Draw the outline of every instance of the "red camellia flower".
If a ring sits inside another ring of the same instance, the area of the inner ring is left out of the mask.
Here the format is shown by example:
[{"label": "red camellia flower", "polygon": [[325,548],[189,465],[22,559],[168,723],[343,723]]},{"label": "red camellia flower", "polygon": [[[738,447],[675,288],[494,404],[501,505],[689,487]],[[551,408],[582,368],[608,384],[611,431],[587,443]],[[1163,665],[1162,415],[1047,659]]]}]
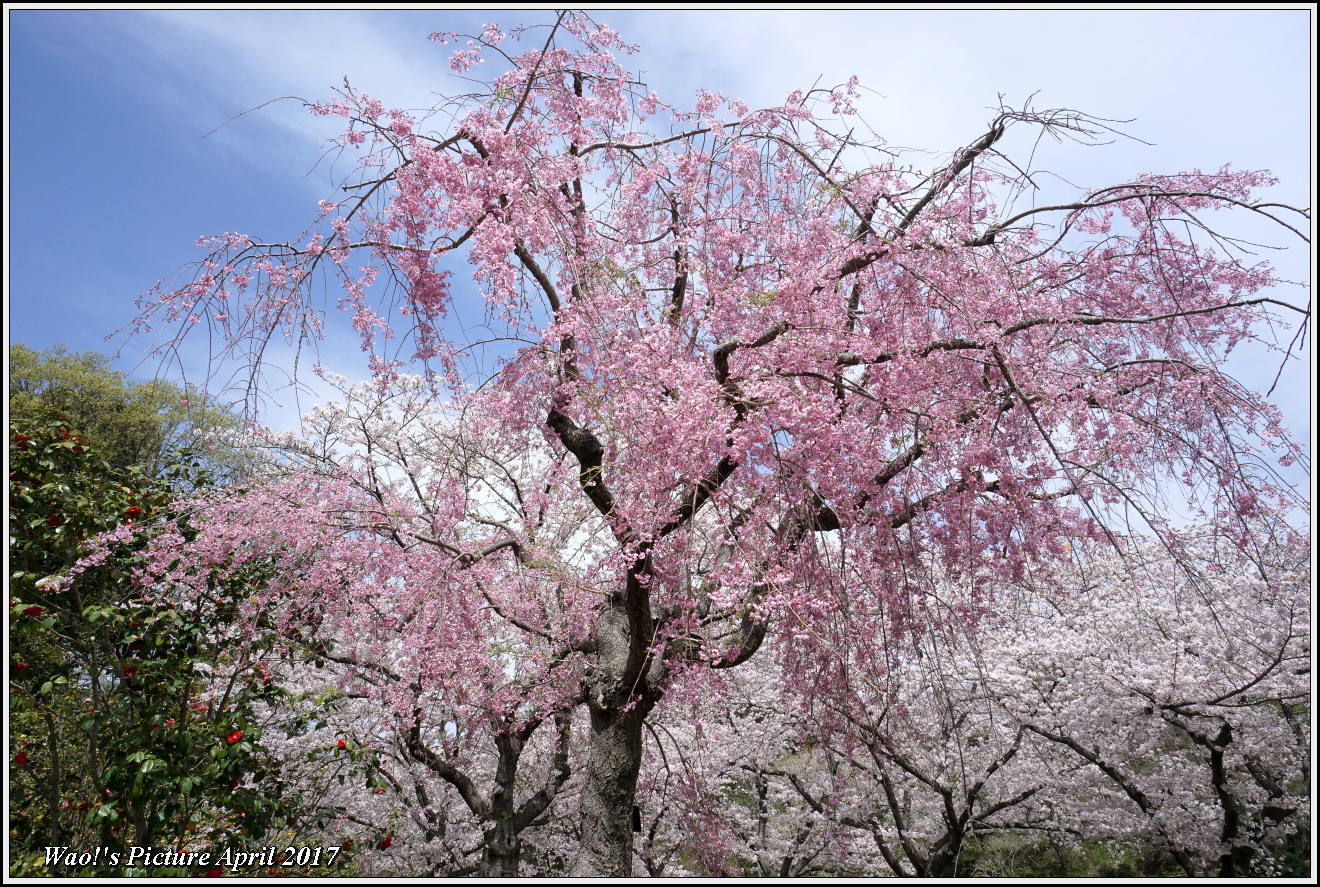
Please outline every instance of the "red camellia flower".
[{"label": "red camellia flower", "polygon": [[59,515],[51,512],[46,519],[48,524],[52,527],[60,527],[64,522],[63,518]]},{"label": "red camellia flower", "polygon": [[34,617],[40,616],[44,611],[40,606],[32,605],[23,610],[23,615]]},{"label": "red camellia flower", "polygon": [[131,666],[125,666],[122,673],[125,678],[131,678],[135,676],[136,672],[135,667]]},{"label": "red camellia flower", "polygon": [[208,869],[206,873],[206,877],[219,877],[223,875],[223,871],[219,866]]},{"label": "red camellia flower", "polygon": [[21,661],[15,664],[14,671],[21,673],[25,671],[29,668],[29,664],[25,661]]},{"label": "red camellia flower", "polygon": [[21,433],[15,433],[13,440],[14,444],[18,449],[25,450],[28,448],[30,438]]},{"label": "red camellia flower", "polygon": [[242,731],[236,730],[227,737],[227,743],[232,745],[240,741],[243,735]]},{"label": "red camellia flower", "polygon": [[138,505],[132,505],[125,509],[124,514],[125,517],[132,519],[138,518],[143,514],[143,510]]},{"label": "red camellia flower", "polygon": [[28,755],[24,752],[20,751],[13,759],[13,763],[20,766],[27,766],[30,761]]},{"label": "red camellia flower", "polygon": [[238,787],[239,783],[238,779],[232,779],[230,785],[231,789],[235,789]]},{"label": "red camellia flower", "polygon": [[342,749],[346,749],[346,743],[344,739],[339,739],[337,744],[338,748],[342,750]]},{"label": "red camellia flower", "polygon": [[379,844],[379,849],[384,850],[388,849],[392,843],[392,835],[387,837]]}]

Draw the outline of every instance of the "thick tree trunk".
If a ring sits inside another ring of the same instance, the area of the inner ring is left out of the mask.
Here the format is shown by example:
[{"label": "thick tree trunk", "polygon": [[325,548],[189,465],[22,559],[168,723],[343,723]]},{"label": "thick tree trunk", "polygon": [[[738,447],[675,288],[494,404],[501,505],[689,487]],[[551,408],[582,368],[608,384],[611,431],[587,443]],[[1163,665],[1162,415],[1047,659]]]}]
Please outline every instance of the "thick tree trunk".
[{"label": "thick tree trunk", "polygon": [[953,876],[956,863],[960,854],[964,836],[961,830],[951,828],[936,845],[929,857],[922,876],[934,878],[944,878]]},{"label": "thick tree trunk", "polygon": [[502,878],[518,878],[521,849],[520,833],[514,829],[508,820],[496,823],[486,834],[484,840],[484,854],[480,873],[481,877]]},{"label": "thick tree trunk", "polygon": [[582,794],[580,813],[581,839],[580,851],[569,874],[575,877],[627,877],[632,875],[633,840],[632,811],[642,752],[642,723],[653,703],[640,702],[627,711],[590,706],[591,730],[586,779]]},{"label": "thick tree trunk", "polygon": [[517,878],[520,859],[521,829],[515,823],[515,795],[518,769],[524,740],[509,729],[496,734],[498,760],[494,787],[490,796],[489,815],[491,823],[485,830],[483,838],[484,847],[481,876]]}]

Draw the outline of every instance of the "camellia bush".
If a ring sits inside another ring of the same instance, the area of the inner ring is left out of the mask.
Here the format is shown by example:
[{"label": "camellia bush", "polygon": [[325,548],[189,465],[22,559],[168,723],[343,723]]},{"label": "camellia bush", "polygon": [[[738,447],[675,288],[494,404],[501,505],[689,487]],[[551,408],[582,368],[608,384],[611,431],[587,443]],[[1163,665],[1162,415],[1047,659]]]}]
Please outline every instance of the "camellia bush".
[{"label": "camellia bush", "polygon": [[[9,507],[9,705],[11,874],[21,875],[201,874],[217,866],[189,863],[180,853],[242,851],[259,838],[275,842],[338,813],[327,804],[308,801],[282,781],[277,758],[261,742],[273,708],[281,713],[280,727],[304,707],[274,679],[263,648],[231,632],[233,603],[250,583],[263,583],[259,568],[232,575],[197,601],[174,600],[139,582],[146,539],[161,526],[176,499],[238,475],[238,452],[223,443],[239,422],[197,393],[162,382],[130,383],[99,354],[71,354],[59,348],[39,353],[16,344],[10,350]],[[151,847],[154,862],[128,854]]]},{"label": "camellia bush", "polygon": [[[261,581],[257,573],[233,573],[202,598],[180,604],[152,594],[138,583],[146,532],[181,489],[194,489],[203,476],[186,457],[171,470],[146,475],[139,468],[113,468],[98,457],[95,446],[60,424],[18,421],[10,426],[10,741],[12,874],[124,874],[131,847],[210,851],[216,859],[227,847],[240,848],[316,812],[305,809],[280,780],[272,758],[257,742],[262,731],[253,706],[281,694],[269,677],[260,647],[225,631],[244,582]],[[89,846],[103,849],[90,864],[48,855],[47,847],[82,853]],[[189,873],[189,865],[141,866],[138,871]]]},{"label": "camellia bush", "polygon": [[[194,531],[148,556],[150,583],[190,597],[264,563],[262,587],[234,609],[235,624],[295,639],[344,669],[343,688],[378,705],[410,757],[462,798],[488,875],[516,871],[526,834],[575,792],[565,871],[582,876],[632,873],[637,800],[649,719],[675,687],[695,688],[761,656],[783,656],[788,687],[830,689],[848,680],[847,658],[806,655],[820,639],[876,663],[924,612],[913,606],[933,580],[972,587],[968,605],[938,618],[975,621],[994,609],[993,588],[1020,582],[1059,587],[1058,563],[1099,544],[1125,552],[1136,534],[1170,535],[1170,501],[1248,550],[1259,527],[1298,501],[1265,467],[1297,458],[1276,410],[1227,374],[1228,352],[1285,333],[1306,311],[1274,295],[1272,270],[1217,235],[1216,219],[1248,217],[1291,239],[1306,214],[1257,195],[1274,181],[1266,172],[1222,170],[1142,175],[1023,210],[1012,201],[1031,175],[1029,156],[1012,157],[1013,133],[1096,144],[1110,135],[1109,124],[1075,111],[1005,106],[943,165],[928,169],[856,133],[856,83],[797,92],[760,110],[708,90],[685,108],[652,93],[625,64],[635,48],[585,15],[565,12],[543,27],[459,37],[450,65],[483,84],[423,119],[347,86],[310,112],[344,122],[338,145],[358,166],[300,235],[275,241],[229,232],[205,240],[205,258],[145,296],[139,329],[209,330],[229,355],[257,355],[277,335],[297,344],[341,333],[358,336],[374,380],[343,414],[325,414],[300,456],[261,484],[196,501],[185,518]],[[485,342],[457,332],[467,291],[475,291],[502,350],[489,350],[494,372],[477,373]]]}]

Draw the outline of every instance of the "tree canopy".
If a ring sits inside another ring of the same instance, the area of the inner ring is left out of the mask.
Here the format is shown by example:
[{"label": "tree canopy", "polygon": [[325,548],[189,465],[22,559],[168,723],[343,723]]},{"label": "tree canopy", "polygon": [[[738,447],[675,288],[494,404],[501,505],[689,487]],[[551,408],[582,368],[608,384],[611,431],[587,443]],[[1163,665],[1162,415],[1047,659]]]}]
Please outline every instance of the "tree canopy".
[{"label": "tree canopy", "polygon": [[[373,380],[313,417],[270,482],[196,499],[181,511],[196,537],[163,530],[149,558],[151,583],[192,594],[257,562],[273,565],[269,583],[234,615],[254,635],[268,626],[343,667],[342,684],[386,710],[401,753],[455,792],[474,821],[486,873],[516,871],[524,837],[578,774],[571,874],[620,876],[633,872],[635,808],[648,727],[674,693],[719,684],[725,671],[774,657],[785,692],[809,713],[827,697],[877,707],[853,682],[930,619],[975,624],[993,614],[998,590],[1023,583],[1063,591],[1061,565],[1087,551],[1133,552],[1143,534],[1168,546],[1185,514],[1212,527],[1223,543],[1250,552],[1278,534],[1297,497],[1273,468],[1301,456],[1271,405],[1231,377],[1228,353],[1287,333],[1307,311],[1276,295],[1271,268],[1215,226],[1224,213],[1266,218],[1281,237],[1299,235],[1307,213],[1257,195],[1275,182],[1266,171],[1191,170],[1094,185],[1052,204],[1033,204],[1030,139],[1053,138],[1095,147],[1113,135],[1113,123],[1072,110],[1001,105],[984,128],[933,167],[860,132],[856,82],[797,92],[761,110],[709,90],[685,108],[653,94],[626,65],[635,48],[585,14],[561,13],[546,27],[440,36],[455,71],[483,80],[424,115],[390,107],[350,85],[309,110],[345,123],[336,147],[357,166],[299,235],[273,241],[231,232],[205,239],[206,257],[144,297],[138,329],[209,330],[226,356],[250,361],[249,391],[261,388],[264,348],[277,337],[309,348],[324,336],[357,335]],[[491,336],[465,333],[470,290],[504,351],[474,360]],[[941,871],[940,852],[915,851],[910,863]],[[959,590],[957,608],[928,607],[945,587]],[[465,261],[471,285],[454,282]]]},{"label": "tree canopy", "polygon": [[211,403],[205,393],[181,387],[162,379],[130,383],[122,372],[113,369],[107,356],[92,352],[70,353],[62,345],[40,352],[16,343],[9,350],[9,405],[11,415],[73,424],[94,443],[99,457],[116,470],[139,464],[149,472],[163,472],[170,454],[190,446],[200,449],[206,446],[208,435],[237,428],[238,422],[231,413]]}]

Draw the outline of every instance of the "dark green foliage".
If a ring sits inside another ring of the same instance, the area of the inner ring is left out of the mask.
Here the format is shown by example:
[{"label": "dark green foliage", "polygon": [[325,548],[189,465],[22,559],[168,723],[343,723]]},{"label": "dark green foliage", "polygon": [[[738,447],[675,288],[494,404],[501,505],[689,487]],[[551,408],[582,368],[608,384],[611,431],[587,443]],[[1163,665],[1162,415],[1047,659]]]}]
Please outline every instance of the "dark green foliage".
[{"label": "dark green foliage", "polygon": [[[237,651],[221,629],[243,588],[217,589],[213,601],[177,602],[146,596],[131,582],[141,546],[136,535],[107,547],[102,562],[70,576],[70,570],[97,534],[133,523],[136,530],[169,504],[172,486],[206,481],[187,462],[157,477],[107,464],[72,429],[54,424],[29,424],[20,420],[10,426],[11,628],[10,638],[11,874],[76,874],[45,868],[43,847],[183,846],[199,831],[210,849],[249,844],[301,814],[259,740],[261,729],[254,719],[258,701],[276,702],[280,691],[257,670],[262,645],[248,641]],[[212,670],[234,675],[227,685],[217,688]]]},{"label": "dark green foliage", "polygon": [[[233,609],[248,593],[243,579],[213,589],[207,600],[171,600],[165,589],[146,591],[133,584],[146,534],[183,493],[206,488],[233,466],[210,449],[175,449],[194,441],[202,429],[233,427],[233,419],[212,410],[193,411],[177,388],[163,384],[127,385],[98,355],[37,354],[15,346],[9,434],[10,597],[9,675],[10,738],[10,875],[124,874],[104,861],[109,852],[148,844],[158,849],[249,847],[335,811],[305,809],[261,742],[263,713],[281,704],[285,693],[264,669],[268,640],[230,637]],[[45,864],[45,847],[104,848],[101,866],[85,871]],[[118,528],[124,538],[102,546],[97,536]],[[74,566],[95,550],[99,561],[84,568]]]}]

